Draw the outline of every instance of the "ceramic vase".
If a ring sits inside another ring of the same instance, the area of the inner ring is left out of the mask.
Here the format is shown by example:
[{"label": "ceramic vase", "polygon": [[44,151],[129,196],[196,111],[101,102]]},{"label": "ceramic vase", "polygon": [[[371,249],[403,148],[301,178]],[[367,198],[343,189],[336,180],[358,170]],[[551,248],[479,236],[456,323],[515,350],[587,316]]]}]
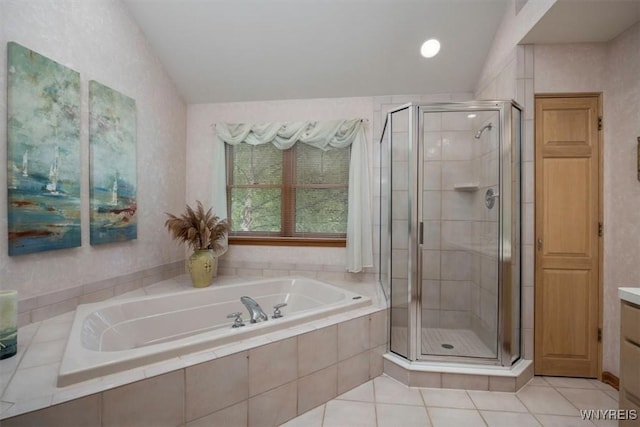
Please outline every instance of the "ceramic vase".
[{"label": "ceramic vase", "polygon": [[13,290],[2,290],[0,293],[0,359],[4,359],[15,355],[17,351],[17,291]]},{"label": "ceramic vase", "polygon": [[195,250],[188,260],[188,267],[191,277],[193,286],[199,288],[208,287],[217,273],[217,259],[211,250],[205,249],[203,250]]}]

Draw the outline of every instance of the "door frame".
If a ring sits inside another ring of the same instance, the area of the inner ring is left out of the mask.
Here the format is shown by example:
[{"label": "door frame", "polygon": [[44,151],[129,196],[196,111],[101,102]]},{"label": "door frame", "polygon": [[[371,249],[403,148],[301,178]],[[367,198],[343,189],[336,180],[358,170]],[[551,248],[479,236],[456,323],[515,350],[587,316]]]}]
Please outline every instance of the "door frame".
[{"label": "door frame", "polygon": [[[604,126],[602,126],[603,110],[603,92],[560,92],[558,93],[534,93],[534,109],[533,107],[534,119],[533,128],[534,134],[532,142],[534,155],[533,158],[533,171],[534,175],[533,180],[534,218],[534,248],[537,235],[535,216],[536,190],[537,178],[535,160],[535,156],[537,140],[536,130],[535,101],[538,99],[561,98],[573,98],[598,97],[598,116],[600,120],[598,130],[598,221],[602,226],[602,232],[598,237],[598,281],[597,285],[598,289],[598,328],[600,332],[599,337],[602,338],[603,324],[603,265],[604,231],[603,185],[604,153]],[[598,379],[602,381],[603,367],[603,339],[598,339],[597,344],[597,371]],[[537,282],[536,274],[538,258],[539,256],[538,251],[534,250],[534,262],[533,266],[534,274],[534,289]],[[533,312],[535,317],[535,297],[533,303]],[[534,338],[534,356],[536,351]]]}]

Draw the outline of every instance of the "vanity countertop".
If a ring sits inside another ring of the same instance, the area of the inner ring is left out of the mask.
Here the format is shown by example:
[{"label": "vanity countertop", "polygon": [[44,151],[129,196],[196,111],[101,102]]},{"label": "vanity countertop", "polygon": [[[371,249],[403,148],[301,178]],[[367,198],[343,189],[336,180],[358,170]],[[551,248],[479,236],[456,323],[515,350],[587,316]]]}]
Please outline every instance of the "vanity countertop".
[{"label": "vanity countertop", "polygon": [[620,287],[619,290],[619,297],[623,300],[640,306],[640,287]]}]

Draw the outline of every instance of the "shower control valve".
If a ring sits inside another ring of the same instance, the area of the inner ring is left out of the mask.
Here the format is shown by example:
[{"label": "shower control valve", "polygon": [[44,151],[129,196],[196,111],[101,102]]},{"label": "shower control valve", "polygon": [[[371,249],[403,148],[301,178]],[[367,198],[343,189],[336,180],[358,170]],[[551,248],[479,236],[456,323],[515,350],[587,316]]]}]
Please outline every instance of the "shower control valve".
[{"label": "shower control valve", "polygon": [[272,318],[274,319],[283,317],[283,315],[280,310],[281,307],[287,306],[287,303],[279,303],[273,306],[274,310],[274,312]]},{"label": "shower control valve", "polygon": [[236,328],[240,327],[245,326],[244,322],[242,318],[242,313],[240,312],[235,312],[225,316],[228,318],[235,318],[233,323],[232,328]]}]

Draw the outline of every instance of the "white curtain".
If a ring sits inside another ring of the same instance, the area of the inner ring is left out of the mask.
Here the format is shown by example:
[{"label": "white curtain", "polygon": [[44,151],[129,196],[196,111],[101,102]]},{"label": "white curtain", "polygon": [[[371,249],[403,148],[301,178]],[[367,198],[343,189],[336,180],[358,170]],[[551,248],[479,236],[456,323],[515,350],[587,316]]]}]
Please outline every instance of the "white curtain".
[{"label": "white curtain", "polygon": [[369,170],[366,139],[362,119],[344,120],[266,123],[256,124],[238,124],[218,123],[215,128],[218,139],[214,148],[214,188],[213,201],[216,214],[221,217],[227,216],[225,156],[224,143],[235,145],[242,143],[256,145],[271,143],[279,149],[285,150],[300,142],[326,151],[332,148],[343,148],[351,146],[351,157],[349,171],[347,236],[347,270],[351,272],[360,272],[365,267],[373,267],[371,208]]}]

